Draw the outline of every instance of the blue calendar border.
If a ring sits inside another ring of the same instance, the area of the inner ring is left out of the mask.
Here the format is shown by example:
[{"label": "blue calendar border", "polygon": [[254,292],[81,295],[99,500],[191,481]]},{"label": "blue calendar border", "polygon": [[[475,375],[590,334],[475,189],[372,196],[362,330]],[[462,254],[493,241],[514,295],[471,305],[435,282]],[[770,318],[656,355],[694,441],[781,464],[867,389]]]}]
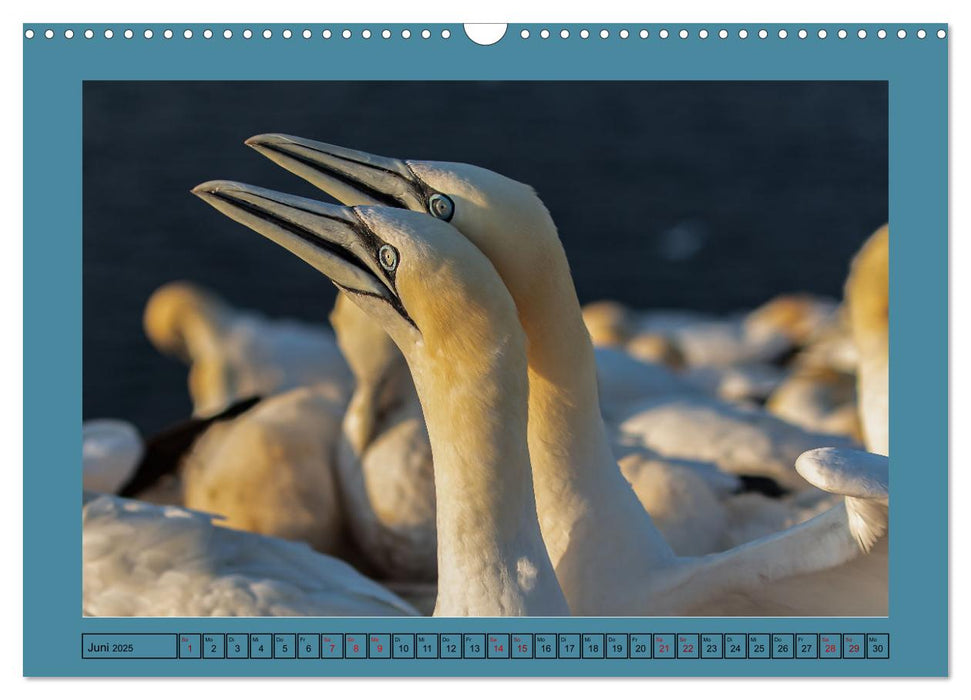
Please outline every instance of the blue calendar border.
[{"label": "blue calendar border", "polygon": [[[943,24],[510,25],[501,42],[485,48],[467,39],[461,25],[186,24],[24,25],[35,33],[24,41],[24,674],[65,676],[330,675],[409,676],[437,675],[742,676],[946,675],[948,660],[948,40],[936,37]],[[81,409],[81,94],[84,80],[876,80],[889,82],[891,266],[891,426],[893,499],[890,547],[890,614],[888,618],[793,618],[349,619],[86,619],[81,617],[80,479]],[[354,632],[611,633],[658,632],[676,633],[761,632],[771,633],[862,632],[891,634],[893,653],[889,661],[685,660],[367,660],[311,665],[300,660],[196,661],[82,660],[77,650],[82,633]],[[377,35],[385,26],[394,32],[390,40]],[[305,41],[298,33],[308,27],[314,38]],[[201,37],[207,27],[217,33],[211,40]],[[281,38],[284,27],[295,31],[292,39]],[[135,38],[123,39],[122,30],[131,27]],[[418,35],[426,27],[434,31],[428,40]],[[375,34],[369,40],[360,35],[365,26]],[[253,29],[253,39],[241,38],[245,28]],[[261,38],[264,27],[272,30],[273,39]],[[102,35],[109,26],[116,34],[109,40]]]}]

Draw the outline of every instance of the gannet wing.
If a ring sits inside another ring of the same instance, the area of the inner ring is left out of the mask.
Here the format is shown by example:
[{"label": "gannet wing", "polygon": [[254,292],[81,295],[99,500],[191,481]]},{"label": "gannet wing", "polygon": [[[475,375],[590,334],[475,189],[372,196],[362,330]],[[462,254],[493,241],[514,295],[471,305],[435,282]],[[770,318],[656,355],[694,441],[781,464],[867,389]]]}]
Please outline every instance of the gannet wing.
[{"label": "gannet wing", "polygon": [[388,615],[415,615],[417,611],[388,590],[360,574],[343,561],[317,553],[306,545],[216,526],[210,516],[174,506],[160,506],[103,495],[87,502],[83,511],[83,610],[88,615],[135,616]]},{"label": "gannet wing", "polygon": [[888,528],[889,480],[889,457],[853,449],[820,448],[803,453],[796,461],[796,469],[806,480],[821,489],[832,493],[844,495],[850,530],[863,550],[869,552],[878,539],[886,533]]},{"label": "gannet wing", "polygon": [[887,499],[889,495],[889,459],[885,456],[859,450],[825,447],[808,451],[799,456],[795,463],[796,469],[802,477],[821,490],[854,498],[877,499]]}]

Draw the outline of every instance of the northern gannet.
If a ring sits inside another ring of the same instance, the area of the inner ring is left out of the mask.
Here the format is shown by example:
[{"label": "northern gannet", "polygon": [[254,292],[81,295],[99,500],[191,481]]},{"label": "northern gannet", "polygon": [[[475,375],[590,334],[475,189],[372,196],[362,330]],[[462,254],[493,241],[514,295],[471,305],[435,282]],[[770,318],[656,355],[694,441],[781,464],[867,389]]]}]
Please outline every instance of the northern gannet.
[{"label": "northern gannet", "polygon": [[721,317],[692,311],[634,311],[614,302],[596,302],[583,307],[583,316],[595,345],[603,344],[630,347],[637,344],[639,338],[648,338],[649,346],[657,346],[657,339],[665,339],[688,366],[709,365],[723,366],[774,361],[804,344],[822,327],[831,322],[837,307],[835,301],[806,294],[782,294],[748,313]]},{"label": "northern gannet", "polygon": [[287,391],[267,398],[236,419],[215,424],[200,437],[184,458],[181,472],[183,503],[187,508],[220,515],[219,525],[274,537],[307,543],[318,551],[353,560],[354,554],[347,537],[343,501],[336,479],[336,458],[346,397],[340,388],[326,382]]},{"label": "northern gannet", "polygon": [[83,490],[101,493],[116,493],[134,474],[144,453],[144,445],[138,429],[133,425],[124,421],[115,419],[95,419],[85,421],[82,425],[82,458]]},{"label": "northern gannet", "polygon": [[257,396],[237,402],[222,412],[205,418],[193,417],[174,424],[144,440],[136,427],[125,421],[117,419],[94,419],[84,421],[82,427],[83,483],[85,491],[115,494],[161,504],[182,505],[181,467],[185,457],[197,440],[216,424],[235,418],[248,410],[260,400]]},{"label": "northern gannet", "polygon": [[421,403],[434,456],[438,549],[438,595],[435,614],[456,616],[559,615],[570,614],[546,550],[537,518],[527,443],[527,382],[525,338],[513,301],[488,259],[449,225],[422,214],[380,207],[339,207],[230,182],[208,182],[192,191],[218,210],[269,238],[321,271],[377,321],[395,341],[409,365]]},{"label": "northern gannet", "polygon": [[157,349],[180,358],[189,365],[189,388],[196,415],[207,416],[241,397],[257,393],[265,397],[258,407],[234,420],[221,422],[205,432],[184,458],[180,472],[184,506],[221,515],[220,525],[308,543],[321,552],[352,556],[346,537],[344,514],[335,475],[341,421],[350,389],[350,373],[330,331],[289,319],[271,319],[251,311],[234,308],[213,293],[187,282],[173,282],[156,289],[146,306],[143,321],[146,334]]},{"label": "northern gannet", "polygon": [[[398,160],[290,136],[271,134],[252,137],[247,144],[346,204],[375,204],[411,208],[451,222],[491,259],[516,300],[523,325],[529,337],[531,404],[553,420],[533,420],[529,439],[541,442],[553,453],[564,452],[577,464],[612,459],[597,433],[603,431],[597,375],[590,376],[597,357],[586,330],[566,257],[549,213],[530,187],[482,168],[464,164]],[[727,472],[768,476],[793,489],[806,486],[792,466],[796,458],[806,450],[827,445],[853,447],[853,443],[840,437],[814,435],[761,412],[745,412],[732,405],[681,392],[667,397],[651,394],[642,405],[616,402],[604,405],[614,435],[638,433],[645,446],[665,457],[713,462]],[[735,327],[752,327],[754,336],[778,338],[780,351],[790,347],[790,340],[772,323],[766,323],[758,313],[752,324],[732,324],[733,334],[743,333]],[[685,313],[669,324],[675,330],[698,316]],[[563,470],[546,484],[555,492]],[[618,351],[602,347],[598,352],[609,359]],[[555,473],[553,458],[549,467],[535,470],[541,474]],[[547,410],[554,406],[574,406],[569,410]],[[564,544],[550,549],[555,559]],[[754,447],[748,446],[754,434],[759,435]],[[612,387],[624,387],[621,381],[611,381]]]},{"label": "northern gannet", "polygon": [[856,401],[856,379],[854,375],[826,367],[807,366],[798,368],[773,391],[766,403],[766,410],[791,424],[813,432],[844,435],[863,443]]},{"label": "northern gannet", "polygon": [[871,452],[889,454],[889,266],[889,227],[885,225],[872,234],[853,260],[851,271],[846,283],[845,294],[851,328],[858,355],[857,394],[865,443]]},{"label": "northern gannet", "polygon": [[263,400],[245,400],[214,416],[184,420],[143,441],[136,428],[120,420],[87,420],[83,426],[83,460],[85,491],[113,494],[165,505],[178,505],[219,516],[218,525],[306,543],[322,552],[353,560],[357,553],[348,545],[342,501],[335,477],[335,462],[345,401],[333,386],[322,384],[292,390]]},{"label": "northern gannet", "polygon": [[[532,459],[537,508],[544,538],[560,584],[574,614],[676,614],[722,591],[759,587],[765,580],[835,566],[862,554],[842,505],[792,529],[721,554],[698,558],[676,557],[619,471],[600,413],[593,348],[585,328],[563,248],[550,215],[530,187],[475,166],[390,159],[290,137],[270,136],[251,139],[247,143],[346,203],[373,203],[413,209],[454,225],[491,259],[516,302],[521,323],[528,335],[529,403],[529,451]],[[289,198],[297,209],[315,207],[313,200]],[[440,548],[439,566],[445,561]]]},{"label": "northern gannet", "polygon": [[404,357],[383,328],[347,296],[339,293],[330,318],[340,348],[355,378],[355,386],[343,420],[343,435],[337,457],[337,472],[351,532],[361,554],[380,575],[392,581],[435,581],[437,564],[434,472],[431,449],[418,396]]},{"label": "northern gannet", "polygon": [[362,616],[417,615],[415,609],[378,584],[366,578],[343,561],[316,552],[301,544],[217,526],[209,515],[175,506],[159,506],[112,496],[88,494],[82,512],[82,607],[84,616]]},{"label": "northern gannet", "polygon": [[186,282],[172,282],[161,287],[152,294],[144,310],[143,323],[147,337],[158,350],[180,359],[190,366],[188,381],[195,415],[205,416],[221,411],[239,399],[256,395],[266,397],[294,388],[322,383],[330,384],[346,393],[350,391],[350,374],[330,332],[324,328],[285,319],[269,319],[255,312],[234,308],[211,292]]},{"label": "northern gannet", "polygon": [[868,554],[838,566],[772,581],[767,581],[755,591],[738,591],[715,597],[687,610],[692,615],[747,616],[755,615],[844,616],[887,616],[889,607],[887,521],[889,501],[889,460],[885,456],[858,450],[820,448],[801,455],[795,467],[817,488],[841,496],[851,530]]}]

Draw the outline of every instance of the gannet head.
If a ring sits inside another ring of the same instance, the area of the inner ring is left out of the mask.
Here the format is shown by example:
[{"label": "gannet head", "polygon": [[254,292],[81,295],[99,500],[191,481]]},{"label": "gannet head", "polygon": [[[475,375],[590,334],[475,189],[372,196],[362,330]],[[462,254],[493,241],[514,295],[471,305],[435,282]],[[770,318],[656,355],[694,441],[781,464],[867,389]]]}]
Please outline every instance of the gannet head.
[{"label": "gannet head", "polygon": [[191,361],[190,338],[194,329],[193,324],[217,324],[230,313],[226,304],[212,293],[190,282],[176,281],[161,286],[152,294],[147,303],[143,315],[143,327],[150,342],[160,351],[180,358],[185,361]]},{"label": "gannet head", "polygon": [[[347,205],[371,204],[408,209],[452,224],[491,260],[519,304],[529,304],[534,297],[530,291],[549,268],[552,251],[562,251],[556,228],[545,206],[531,187],[489,170],[469,164],[398,159],[385,157],[288,135],[265,134],[252,137],[245,142],[259,152]],[[528,316],[529,308],[519,310]]]},{"label": "gannet head", "polygon": [[[343,207],[234,182],[214,181],[198,185],[192,192],[223,213],[272,240],[319,270],[385,329],[412,364],[416,354],[458,353],[464,360],[483,355],[482,348],[494,347],[496,330],[509,335],[521,334],[512,300],[488,259],[446,222],[407,210],[368,206]],[[461,319],[464,333],[455,333],[457,318]]]},{"label": "gannet head", "polygon": [[885,225],[871,235],[854,258],[845,288],[845,295],[852,331],[857,345],[865,351],[885,349],[887,343],[889,315],[889,227]]}]

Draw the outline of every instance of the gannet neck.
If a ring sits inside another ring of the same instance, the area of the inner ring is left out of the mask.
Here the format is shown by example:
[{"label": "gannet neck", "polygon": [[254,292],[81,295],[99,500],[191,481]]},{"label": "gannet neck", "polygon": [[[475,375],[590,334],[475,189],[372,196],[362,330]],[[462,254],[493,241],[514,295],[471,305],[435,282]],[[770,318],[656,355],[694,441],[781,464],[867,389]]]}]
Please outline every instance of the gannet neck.
[{"label": "gannet neck", "polygon": [[198,357],[217,346],[219,336],[232,321],[232,311],[224,302],[206,291],[188,282],[175,282],[164,285],[154,292],[146,305],[143,320],[143,325],[147,336],[156,347],[164,352],[179,356],[187,360]]},{"label": "gannet neck", "polygon": [[860,414],[866,446],[871,452],[889,455],[889,333],[889,231],[886,225],[879,229],[868,239],[854,259],[846,285],[845,294],[853,337],[859,356],[859,364],[857,374]]},{"label": "gannet neck", "polygon": [[[531,245],[487,251],[516,301],[522,325],[528,337],[529,415],[528,436],[537,504],[544,539],[565,596],[575,614],[603,608],[603,597],[609,595],[597,581],[622,558],[635,578],[646,577],[674,556],[620,471],[613,455],[600,411],[594,349],[583,319],[567,259],[554,224],[543,208],[544,218],[532,217],[531,230],[517,232]],[[529,260],[530,249],[536,259]]]},{"label": "gannet neck", "polygon": [[408,375],[404,359],[394,342],[383,328],[366,313],[344,295],[338,295],[330,320],[335,332],[337,344],[351,371],[355,381],[354,389],[347,408],[343,425],[344,433],[357,456],[361,456],[373,435],[376,416],[386,408],[385,403],[400,397],[399,385],[404,383],[402,375]]},{"label": "gannet neck", "polygon": [[421,346],[405,351],[424,412],[434,461],[437,514],[439,591],[435,615],[561,615],[569,612],[545,549],[536,512],[527,440],[527,406],[528,386],[525,357],[525,340],[510,300],[508,309],[473,307],[461,302],[456,305],[465,310],[455,321],[462,324],[461,333],[435,338],[426,334]]}]

